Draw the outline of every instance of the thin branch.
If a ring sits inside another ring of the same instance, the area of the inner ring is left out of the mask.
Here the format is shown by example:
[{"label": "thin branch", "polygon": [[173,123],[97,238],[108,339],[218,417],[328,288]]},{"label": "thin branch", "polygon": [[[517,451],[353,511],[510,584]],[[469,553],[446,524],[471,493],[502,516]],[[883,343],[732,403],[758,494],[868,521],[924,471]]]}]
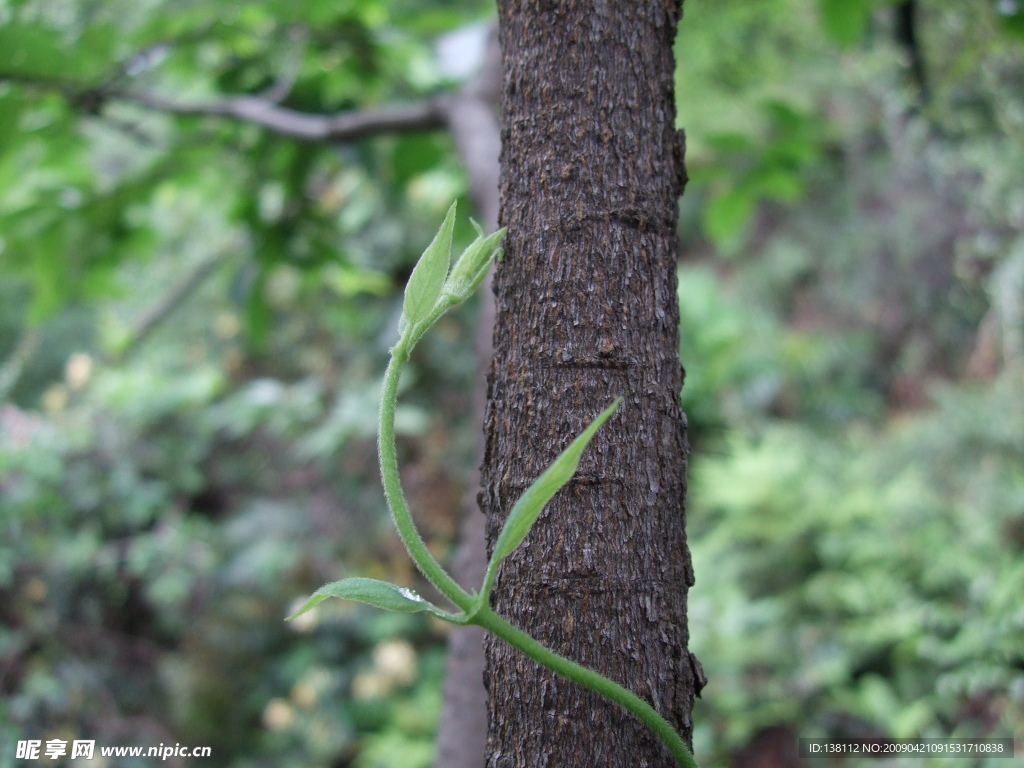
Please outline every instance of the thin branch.
[{"label": "thin branch", "polygon": [[323,115],[302,112],[280,106],[264,98],[245,96],[228,97],[217,101],[192,103],[179,101],[158,95],[134,91],[113,91],[105,94],[107,98],[131,101],[154,110],[185,115],[204,115],[226,117],[261,125],[281,135],[309,141],[348,141],[383,132],[404,132],[440,128],[445,125],[442,99],[433,98],[413,104]]},{"label": "thin branch", "polygon": [[406,105],[376,108],[325,115],[302,112],[281,106],[266,98],[249,96],[234,96],[203,102],[189,102],[141,91],[87,86],[79,83],[12,72],[0,72],[0,82],[12,82],[26,86],[58,91],[75,104],[86,105],[86,111],[96,113],[102,104],[112,100],[133,102],[149,109],[173,114],[224,117],[262,126],[283,136],[314,142],[351,141],[379,133],[410,132],[443,128],[446,124],[447,99],[441,95]]}]

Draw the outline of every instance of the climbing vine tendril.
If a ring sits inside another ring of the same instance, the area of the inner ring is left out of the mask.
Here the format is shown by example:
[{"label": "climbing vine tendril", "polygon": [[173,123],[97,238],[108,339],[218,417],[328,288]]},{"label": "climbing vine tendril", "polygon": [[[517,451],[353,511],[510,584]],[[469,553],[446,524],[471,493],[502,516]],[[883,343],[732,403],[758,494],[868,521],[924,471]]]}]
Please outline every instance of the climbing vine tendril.
[{"label": "climbing vine tendril", "polygon": [[404,612],[425,612],[457,625],[473,624],[482,627],[546,667],[609,698],[637,716],[655,732],[682,767],[698,768],[692,754],[679,734],[653,707],[624,687],[550,650],[491,610],[489,595],[501,561],[523,541],[548,501],[573,477],[586,445],[619,406],[621,398],[610,404],[552,463],[516,501],[497,540],[480,592],[467,592],[438,564],[416,529],[401,486],[395,446],[395,412],[400,374],[415,344],[444,313],[470,296],[482,281],[492,262],[501,256],[500,244],[505,228],[485,237],[482,230],[449,271],[456,205],[452,204],[438,233],[417,264],[408,280],[399,327],[400,339],[393,348],[384,378],[380,410],[378,441],[381,474],[387,502],[400,537],[418,568],[459,611],[451,614],[406,588],[369,578],[348,578],[320,587],[289,620],[294,619],[329,597],[357,600],[383,609]]}]

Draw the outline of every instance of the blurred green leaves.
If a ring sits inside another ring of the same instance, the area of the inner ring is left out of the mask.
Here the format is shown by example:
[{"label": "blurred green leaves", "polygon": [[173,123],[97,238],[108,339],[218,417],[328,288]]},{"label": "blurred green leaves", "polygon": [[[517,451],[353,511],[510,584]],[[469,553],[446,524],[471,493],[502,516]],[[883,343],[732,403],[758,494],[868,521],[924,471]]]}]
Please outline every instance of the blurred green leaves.
[{"label": "blurred green leaves", "polygon": [[27,78],[54,79],[65,79],[72,84],[84,84],[104,73],[111,65],[119,30],[113,23],[98,23],[78,28],[53,26],[37,21],[10,21],[0,26],[0,74],[7,75],[14,73]]},{"label": "blurred green leaves", "polygon": [[[1022,686],[1017,641],[1024,619],[1020,524],[1024,517],[1024,474],[1019,472],[1024,446],[1018,438],[1009,452],[1000,423],[1004,413],[1020,412],[1010,401],[1015,384],[1005,378],[986,393],[944,392],[942,407],[882,434],[854,431],[840,439],[781,424],[767,424],[757,438],[735,436],[726,453],[700,462],[693,478],[695,568],[716,574],[715,583],[691,593],[691,621],[710,619],[696,649],[713,683],[705,692],[711,707],[740,734],[757,731],[764,711],[780,694],[798,707],[783,718],[808,731],[829,726],[818,717],[823,701],[866,727],[901,739],[941,733],[956,722],[959,734],[982,734],[987,726],[962,714],[963,701]],[[990,492],[1016,497],[1015,503],[992,503]],[[1014,715],[1006,711],[1001,728],[1012,727]],[[973,405],[969,416],[961,409],[965,400]],[[971,455],[969,464],[954,458]]]},{"label": "blurred green leaves", "polygon": [[[1017,3],[1012,6],[1015,10],[1008,12],[1000,12],[1000,23],[1005,30],[1019,41],[1024,42],[1024,9],[1020,8],[1019,3]],[[1005,4],[1009,7],[1010,4]]]},{"label": "blurred green leaves", "polygon": [[[166,116],[110,94],[124,90],[200,103],[240,95],[258,95],[280,88],[291,110],[323,113],[378,104],[400,91],[406,99],[440,84],[437,77],[422,74],[431,57],[428,41],[397,26],[386,8],[376,1],[274,6],[246,1],[228,12],[203,2],[166,14],[159,3],[147,8],[115,2],[90,12],[71,3],[65,14],[43,13],[44,3],[27,2],[9,10],[0,28],[0,129],[0,228],[4,233],[0,266],[29,278],[33,293],[32,320],[37,324],[71,301],[100,301],[118,292],[117,266],[152,247],[141,242],[154,233],[140,223],[167,188],[202,186],[212,205],[225,207],[225,228],[235,228],[248,239],[244,250],[255,263],[240,271],[239,288],[252,338],[265,340],[273,315],[263,296],[272,267],[285,262],[316,274],[341,265],[350,274],[375,267],[363,247],[338,235],[352,235],[344,222],[379,217],[384,197],[403,198],[424,176],[452,166],[446,144],[436,136],[409,136],[397,140],[398,152],[388,143],[334,148],[299,144],[227,119]],[[387,194],[361,195],[351,185],[358,170],[379,175]],[[462,191],[460,178],[448,195]]]},{"label": "blurred green leaves", "polygon": [[703,230],[716,246],[727,254],[736,252],[745,242],[748,225],[759,204],[766,202],[795,204],[803,198],[809,175],[822,157],[828,126],[821,117],[801,110],[792,104],[777,100],[770,100],[761,105],[765,133],[762,137],[736,132],[717,133],[703,138],[703,145],[715,160],[695,164],[690,173],[694,185],[709,191],[702,215]]},{"label": "blurred green leaves", "polygon": [[819,10],[821,17],[822,28],[826,34],[833,42],[842,47],[849,47],[859,42],[866,31],[873,4],[872,0],[819,0]]}]

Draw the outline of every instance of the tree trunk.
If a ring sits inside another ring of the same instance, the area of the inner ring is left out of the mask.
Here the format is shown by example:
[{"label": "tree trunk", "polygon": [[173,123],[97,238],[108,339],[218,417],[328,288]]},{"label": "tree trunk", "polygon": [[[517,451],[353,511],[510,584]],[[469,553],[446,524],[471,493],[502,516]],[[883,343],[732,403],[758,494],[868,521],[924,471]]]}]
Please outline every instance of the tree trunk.
[{"label": "tree trunk", "polygon": [[[689,739],[696,675],[687,647],[686,594],[693,575],[683,527],[687,442],[679,395],[683,378],[678,353],[676,278],[676,202],[685,181],[681,144],[675,130],[673,43],[680,10],[679,0],[500,0],[499,15],[504,66],[502,158],[502,223],[508,226],[504,259],[495,272],[497,315],[489,383],[483,482],[490,548],[515,500],[567,444],[618,395],[625,401],[584,453],[577,476],[554,498],[519,550],[505,561],[493,597],[494,608],[550,648],[621,683],[643,697]],[[672,766],[675,761],[645,726],[618,706],[543,669],[502,642],[489,637],[486,646],[489,701],[488,768]]]}]

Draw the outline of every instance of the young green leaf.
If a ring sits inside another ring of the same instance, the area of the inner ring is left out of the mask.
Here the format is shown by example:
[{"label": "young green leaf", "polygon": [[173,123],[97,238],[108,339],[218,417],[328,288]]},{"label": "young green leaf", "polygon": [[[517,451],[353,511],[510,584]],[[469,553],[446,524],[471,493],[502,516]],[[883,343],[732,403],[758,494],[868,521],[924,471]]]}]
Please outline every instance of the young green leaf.
[{"label": "young green leaf", "polygon": [[483,279],[495,256],[501,251],[499,245],[508,228],[503,228],[486,237],[481,234],[469,245],[457,261],[442,289],[442,294],[449,296],[457,303],[461,303],[473,293]]},{"label": "young green leaf", "polygon": [[576,471],[582,452],[600,427],[614,413],[622,398],[618,398],[600,414],[554,461],[526,490],[513,507],[496,543],[479,598],[482,604],[486,602],[500,561],[512,552],[526,536],[546,504],[571,478]]},{"label": "young green leaf", "polygon": [[456,202],[450,206],[444,221],[434,239],[424,252],[409,278],[404,295],[403,316],[411,327],[424,318],[434,309],[446,279],[450,263],[452,236],[455,218]]},{"label": "young green leaf", "polygon": [[298,617],[329,597],[335,597],[363,602],[387,610],[410,613],[425,611],[446,620],[453,619],[451,615],[421,597],[414,591],[374,579],[355,577],[327,584],[317,590],[297,612],[288,617],[289,621]]}]

